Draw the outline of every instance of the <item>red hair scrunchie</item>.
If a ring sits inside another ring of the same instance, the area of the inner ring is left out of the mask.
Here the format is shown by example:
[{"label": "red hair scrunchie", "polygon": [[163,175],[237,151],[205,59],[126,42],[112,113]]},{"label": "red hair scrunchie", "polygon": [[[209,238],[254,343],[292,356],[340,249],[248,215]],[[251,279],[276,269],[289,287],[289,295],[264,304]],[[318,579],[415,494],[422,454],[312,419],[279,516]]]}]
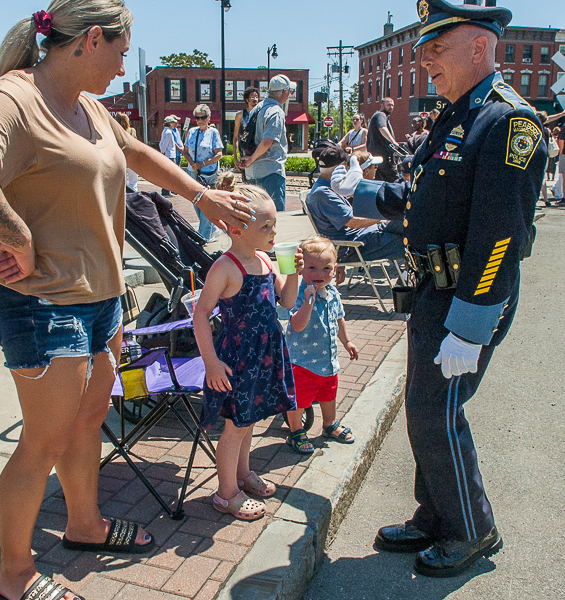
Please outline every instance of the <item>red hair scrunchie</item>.
[{"label": "red hair scrunchie", "polygon": [[45,11],[41,10],[33,14],[34,23],[36,28],[37,32],[45,36],[49,35],[51,31],[51,15]]}]

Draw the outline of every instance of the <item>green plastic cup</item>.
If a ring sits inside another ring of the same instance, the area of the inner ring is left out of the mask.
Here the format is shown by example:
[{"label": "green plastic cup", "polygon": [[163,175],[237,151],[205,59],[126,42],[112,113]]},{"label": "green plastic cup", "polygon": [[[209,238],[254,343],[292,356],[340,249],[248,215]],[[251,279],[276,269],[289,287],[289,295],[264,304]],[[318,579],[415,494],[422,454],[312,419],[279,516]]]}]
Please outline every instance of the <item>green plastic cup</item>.
[{"label": "green plastic cup", "polygon": [[281,274],[292,274],[296,273],[295,262],[295,255],[299,245],[298,243],[278,243],[274,245],[277,260]]}]

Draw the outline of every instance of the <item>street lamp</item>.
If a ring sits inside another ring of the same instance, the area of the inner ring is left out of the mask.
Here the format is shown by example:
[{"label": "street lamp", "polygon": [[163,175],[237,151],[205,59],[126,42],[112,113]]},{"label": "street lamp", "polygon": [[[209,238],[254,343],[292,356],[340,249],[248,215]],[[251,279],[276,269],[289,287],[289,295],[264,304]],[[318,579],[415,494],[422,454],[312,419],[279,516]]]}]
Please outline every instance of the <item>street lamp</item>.
[{"label": "street lamp", "polygon": [[[226,111],[225,100],[225,42],[224,19],[224,13],[226,13],[230,10],[231,6],[230,0],[221,0],[221,75],[221,87],[220,91],[221,101],[221,130],[223,139],[227,139],[227,130],[225,116]],[[224,144],[224,148],[226,148],[227,144]]]},{"label": "street lamp", "polygon": [[273,44],[272,46],[267,49],[267,86],[270,79],[270,58],[276,59],[278,57],[276,44]]}]

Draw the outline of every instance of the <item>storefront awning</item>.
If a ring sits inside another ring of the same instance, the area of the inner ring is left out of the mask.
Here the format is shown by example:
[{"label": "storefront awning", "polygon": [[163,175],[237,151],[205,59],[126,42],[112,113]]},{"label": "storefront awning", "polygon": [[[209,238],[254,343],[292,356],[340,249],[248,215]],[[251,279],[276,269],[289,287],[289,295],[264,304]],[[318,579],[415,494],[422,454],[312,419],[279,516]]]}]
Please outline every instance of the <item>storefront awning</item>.
[{"label": "storefront awning", "polygon": [[306,112],[294,111],[289,111],[286,120],[286,124],[295,124],[302,125],[311,124],[315,124],[315,120],[310,114]]}]

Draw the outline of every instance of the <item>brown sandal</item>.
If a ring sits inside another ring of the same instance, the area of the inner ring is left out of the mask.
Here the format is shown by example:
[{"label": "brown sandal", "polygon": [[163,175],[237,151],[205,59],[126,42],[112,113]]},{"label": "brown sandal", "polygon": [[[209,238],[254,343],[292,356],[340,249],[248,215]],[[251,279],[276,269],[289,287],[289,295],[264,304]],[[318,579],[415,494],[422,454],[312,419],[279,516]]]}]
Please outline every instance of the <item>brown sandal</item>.
[{"label": "brown sandal", "polygon": [[275,484],[258,476],[254,471],[252,471],[242,480],[238,479],[237,482],[239,489],[247,493],[260,498],[267,498],[273,496],[276,492],[276,488]]},{"label": "brown sandal", "polygon": [[258,519],[262,517],[266,514],[266,506],[263,502],[259,502],[250,498],[242,491],[230,499],[226,500],[215,494],[213,498],[213,505],[216,510],[220,512],[230,514],[239,519],[246,521],[250,521]]}]

